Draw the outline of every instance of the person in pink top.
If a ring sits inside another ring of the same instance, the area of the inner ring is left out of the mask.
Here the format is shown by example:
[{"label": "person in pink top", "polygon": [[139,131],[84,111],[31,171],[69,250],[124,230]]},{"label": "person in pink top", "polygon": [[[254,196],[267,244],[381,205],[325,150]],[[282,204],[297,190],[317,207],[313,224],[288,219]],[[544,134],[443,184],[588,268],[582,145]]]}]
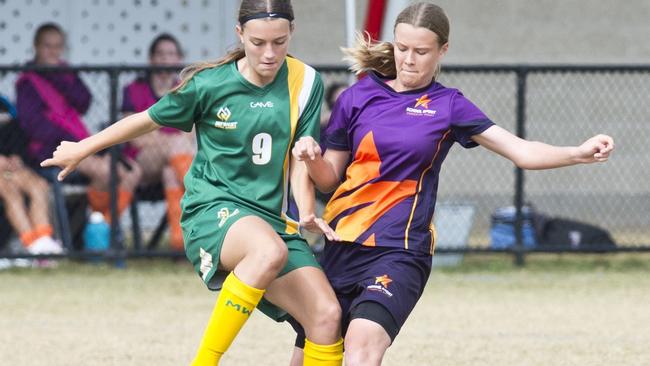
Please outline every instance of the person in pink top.
[{"label": "person in pink top", "polygon": [[[126,153],[140,164],[143,174],[141,184],[147,185],[161,181],[164,188],[167,205],[167,216],[170,233],[170,246],[175,250],[183,250],[183,238],[180,223],[181,210],[180,201],[184,193],[183,179],[191,164],[195,149],[194,134],[167,127],[163,127],[158,130],[137,138],[127,146]],[[170,71],[155,71],[138,78],[124,88],[122,110],[125,116],[131,114],[145,111],[178,83],[177,73]],[[183,59],[183,52],[177,39],[170,34],[164,33],[156,37],[152,42],[149,48],[149,63],[153,66],[177,66],[181,64]]]},{"label": "person in pink top", "polygon": [[[18,118],[21,126],[26,133],[28,140],[28,155],[33,164],[51,155],[61,141],[79,141],[89,136],[89,132],[82,118],[89,108],[92,97],[87,87],[75,72],[51,72],[29,71],[21,74],[16,84],[16,98]],[[109,193],[110,161],[109,154],[92,156],[82,162],[78,168],[80,173],[88,178],[90,182],[87,192],[90,205],[93,210],[104,213],[106,218],[110,219],[110,198]],[[65,49],[65,36],[63,30],[56,23],[45,23],[36,30],[33,43],[35,52],[34,60],[27,63],[28,66],[61,66],[66,65],[62,57]],[[120,164],[118,168],[119,182],[118,211],[122,212],[130,203],[133,191],[140,179],[141,172],[137,163],[131,161],[130,170]]]}]

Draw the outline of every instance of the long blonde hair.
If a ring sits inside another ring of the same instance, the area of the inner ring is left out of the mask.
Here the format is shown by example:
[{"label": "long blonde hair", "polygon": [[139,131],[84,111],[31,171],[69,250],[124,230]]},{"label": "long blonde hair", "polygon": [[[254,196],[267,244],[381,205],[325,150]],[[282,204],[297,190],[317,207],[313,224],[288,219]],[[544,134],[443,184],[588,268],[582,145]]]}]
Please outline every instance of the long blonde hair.
[{"label": "long blonde hair", "polygon": [[[396,77],[396,68],[394,56],[394,45],[389,42],[379,42],[372,40],[368,33],[357,33],[355,46],[351,48],[342,48],[344,55],[344,60],[351,63],[350,70],[357,74],[370,71],[375,71],[387,77]],[[394,30],[398,24],[402,23],[409,24],[415,27],[421,27],[429,29],[438,36],[438,43],[440,47],[448,42],[450,25],[448,17],[442,8],[432,3],[420,2],[411,5],[404,9],[398,16],[394,25]],[[439,68],[435,76],[439,73]]]},{"label": "long blonde hair", "polygon": [[[197,74],[202,71],[220,66],[245,57],[245,50],[241,45],[230,51],[222,57],[213,61],[203,61],[191,64],[184,68],[180,73],[181,83],[170,91],[175,92],[181,89]],[[239,10],[238,19],[244,19],[249,16],[261,13],[270,12],[288,14],[293,19],[293,9],[290,0],[242,0]],[[239,24],[243,28],[244,24]]]},{"label": "long blonde hair", "polygon": [[394,59],[394,53],[393,44],[389,42],[377,42],[372,39],[369,33],[365,33],[357,32],[355,39],[355,46],[351,48],[341,48],[345,56],[343,59],[352,65],[348,68],[357,75],[369,71],[373,70],[385,76],[395,76],[396,72],[396,67]]}]

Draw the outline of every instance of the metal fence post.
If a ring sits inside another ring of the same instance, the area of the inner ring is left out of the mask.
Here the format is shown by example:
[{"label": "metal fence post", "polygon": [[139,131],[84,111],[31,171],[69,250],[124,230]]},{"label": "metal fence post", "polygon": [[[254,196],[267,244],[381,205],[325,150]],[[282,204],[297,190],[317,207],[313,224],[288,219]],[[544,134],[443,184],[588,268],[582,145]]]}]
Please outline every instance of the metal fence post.
[{"label": "metal fence post", "polygon": [[[515,169],[515,186],[514,205],[516,210],[515,221],[515,235],[516,241],[513,249],[514,255],[514,261],[517,266],[523,266],[525,262],[524,254],[525,250],[523,232],[523,215],[522,210],[524,203],[524,169],[517,167]],[[526,96],[526,85],[528,70],[527,66],[522,66],[517,71],[516,131],[517,136],[521,138],[525,138]]]},{"label": "metal fence post", "polygon": [[[119,220],[118,203],[118,192],[119,178],[117,172],[117,167],[119,156],[119,146],[113,146],[109,148],[110,156],[110,198],[111,220],[111,234],[110,238],[111,242],[111,248],[115,255],[115,265],[122,268],[125,264],[124,238],[122,234]],[[118,113],[117,99],[119,70],[112,67],[109,71],[110,98],[109,107],[109,116],[110,120],[108,126],[117,121]]]}]

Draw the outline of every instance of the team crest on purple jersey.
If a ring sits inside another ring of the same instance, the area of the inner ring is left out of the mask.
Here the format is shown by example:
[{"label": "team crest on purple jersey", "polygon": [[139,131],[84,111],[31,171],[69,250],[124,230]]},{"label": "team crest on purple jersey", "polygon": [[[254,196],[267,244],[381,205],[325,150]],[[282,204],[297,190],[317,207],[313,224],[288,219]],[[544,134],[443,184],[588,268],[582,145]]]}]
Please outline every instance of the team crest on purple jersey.
[{"label": "team crest on purple jersey", "polygon": [[388,288],[388,286],[392,281],[392,279],[386,274],[383,275],[378,277],[375,277],[375,284],[376,284],[380,283],[383,287]]},{"label": "team crest on purple jersey", "polygon": [[414,100],[417,101],[416,102],[414,107],[407,107],[405,112],[409,115],[416,116],[426,116],[430,117],[435,116],[437,111],[429,108],[429,103],[432,101],[430,100],[427,93]]},{"label": "team crest on purple jersey", "polygon": [[366,287],[370,291],[375,291],[380,292],[388,296],[388,297],[392,297],[394,295],[388,290],[388,286],[392,281],[392,280],[387,274],[383,274],[385,275],[375,277],[375,283],[368,286]]}]

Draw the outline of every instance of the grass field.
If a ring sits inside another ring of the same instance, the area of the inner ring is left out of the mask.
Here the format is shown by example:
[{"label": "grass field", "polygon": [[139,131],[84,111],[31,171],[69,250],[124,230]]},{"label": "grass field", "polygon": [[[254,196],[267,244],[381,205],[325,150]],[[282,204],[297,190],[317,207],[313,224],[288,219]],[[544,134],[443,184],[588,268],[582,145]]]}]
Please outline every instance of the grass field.
[{"label": "grass field", "polygon": [[[650,254],[627,254],[602,256],[542,255],[530,256],[524,269],[513,267],[509,256],[467,257],[462,267],[435,271],[420,302],[385,359],[384,365],[650,365]],[[64,262],[56,269],[13,269],[0,272],[0,365],[42,366],[67,365],[189,365],[216,297],[205,288],[186,262],[137,260],[129,262],[128,269],[120,270],[108,266]],[[275,323],[256,311],[224,359],[222,365],[287,365],[293,345],[293,333],[288,325]]]}]

